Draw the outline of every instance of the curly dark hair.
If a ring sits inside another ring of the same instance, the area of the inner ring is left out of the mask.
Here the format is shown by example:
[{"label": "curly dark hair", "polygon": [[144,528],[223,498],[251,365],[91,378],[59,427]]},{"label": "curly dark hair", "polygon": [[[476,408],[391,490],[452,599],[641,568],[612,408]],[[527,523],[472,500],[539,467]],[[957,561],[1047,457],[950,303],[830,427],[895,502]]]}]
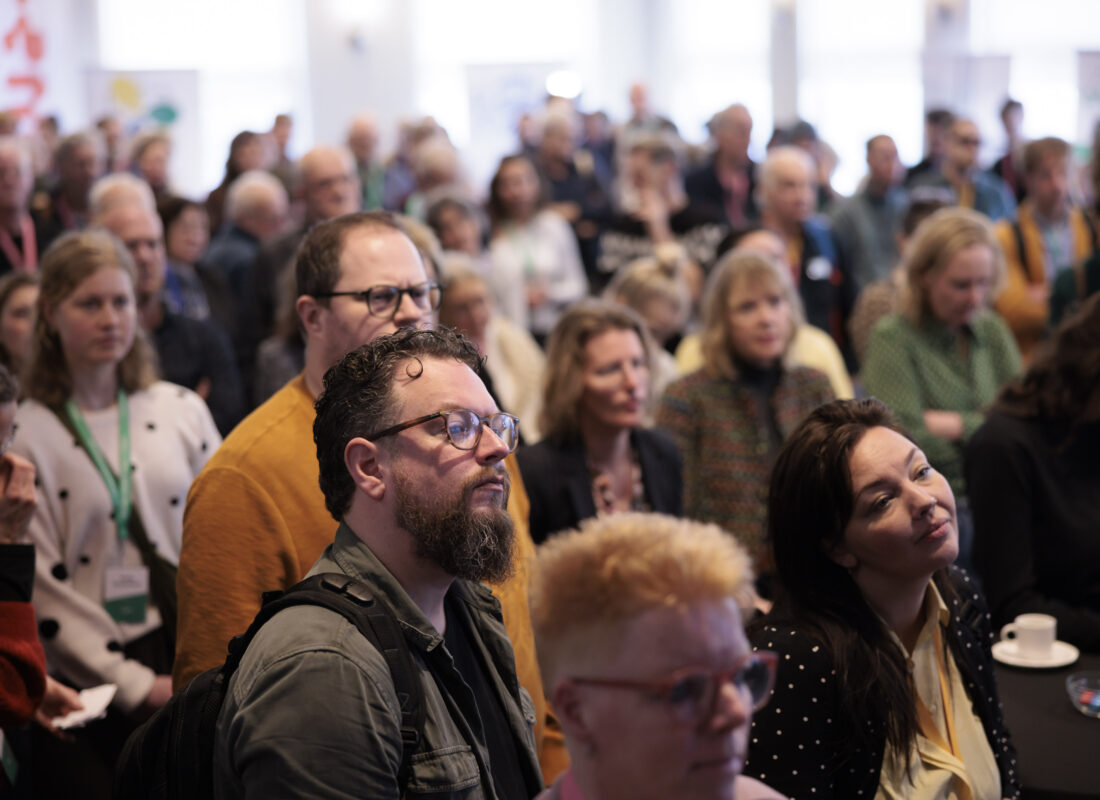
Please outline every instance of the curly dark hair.
[{"label": "curly dark hair", "polygon": [[349,508],[355,487],[343,461],[346,443],[355,437],[366,437],[393,424],[393,376],[402,365],[408,376],[415,379],[423,373],[423,359],[454,359],[480,374],[482,358],[472,341],[451,329],[442,326],[431,329],[403,329],[393,334],[382,336],[350,352],[326,372],[323,381],[323,390],[315,404],[314,438],[320,470],[320,484],[328,511],[339,522]]}]

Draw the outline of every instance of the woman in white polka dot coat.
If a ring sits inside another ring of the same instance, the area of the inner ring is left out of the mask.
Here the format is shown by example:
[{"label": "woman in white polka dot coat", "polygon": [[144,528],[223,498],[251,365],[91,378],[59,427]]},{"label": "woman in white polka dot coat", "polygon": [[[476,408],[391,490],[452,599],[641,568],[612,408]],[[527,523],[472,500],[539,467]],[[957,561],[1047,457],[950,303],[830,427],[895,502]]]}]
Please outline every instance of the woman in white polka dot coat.
[{"label": "woman in white polka dot coat", "polygon": [[[77,751],[86,742],[104,763],[109,781],[112,753],[135,720],[161,706],[171,694],[170,672],[174,642],[166,633],[151,591],[140,586],[146,569],[131,527],[115,524],[132,508],[157,554],[174,565],[179,559],[183,511],[189,485],[221,441],[206,404],[194,392],[156,379],[153,351],[138,329],[134,264],[122,244],[103,232],[71,234],[59,239],[44,255],[34,357],[26,379],[27,397],[16,416],[17,431],[12,449],[36,464],[38,506],[29,528],[36,550],[35,608],[51,674],[80,689],[107,683],[117,686],[109,717],[76,733],[74,742],[55,745]],[[94,779],[67,750],[55,756],[70,765],[57,774],[70,774],[85,796],[94,796]],[[88,453],[97,451],[108,469],[115,491]],[[130,500],[125,502],[120,469],[130,472]],[[129,602],[111,603],[113,599],[133,596]]]},{"label": "woman in white polka dot coat", "polygon": [[873,400],[837,401],[820,407],[793,433],[778,458],[771,479],[767,525],[775,553],[779,593],[772,612],[749,629],[754,648],[779,653],[779,667],[772,699],[753,719],[746,773],[793,798],[965,798],[992,800],[1020,796],[1014,749],[1003,723],[990,650],[992,636],[983,599],[966,574],[952,566],[959,550],[954,499],[948,482],[930,466],[918,447],[898,428],[885,405]]}]

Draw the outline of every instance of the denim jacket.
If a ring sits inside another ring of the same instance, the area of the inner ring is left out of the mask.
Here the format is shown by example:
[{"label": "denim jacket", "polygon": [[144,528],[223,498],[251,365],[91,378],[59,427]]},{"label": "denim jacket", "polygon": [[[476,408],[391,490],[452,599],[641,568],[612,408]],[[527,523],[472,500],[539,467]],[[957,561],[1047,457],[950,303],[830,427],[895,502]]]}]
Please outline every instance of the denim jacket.
[{"label": "denim jacket", "polygon": [[[341,615],[314,606],[297,606],[279,613],[257,634],[230,683],[218,724],[214,754],[215,797],[348,798],[399,798],[397,774],[402,758],[399,703],[386,663],[381,654]],[[426,719],[404,796],[498,800],[489,769],[489,754],[478,723],[462,711],[475,708],[473,694],[457,672],[443,639],[391,574],[349,528],[341,524],[333,544],[326,549],[309,574],[340,572],[364,580],[385,597],[395,612],[421,675]],[[476,648],[491,667],[485,676],[499,693],[520,757],[530,797],[542,786],[533,734],[534,709],[529,697],[517,682],[511,645],[504,630],[499,603],[485,586],[457,579],[452,587]]]}]

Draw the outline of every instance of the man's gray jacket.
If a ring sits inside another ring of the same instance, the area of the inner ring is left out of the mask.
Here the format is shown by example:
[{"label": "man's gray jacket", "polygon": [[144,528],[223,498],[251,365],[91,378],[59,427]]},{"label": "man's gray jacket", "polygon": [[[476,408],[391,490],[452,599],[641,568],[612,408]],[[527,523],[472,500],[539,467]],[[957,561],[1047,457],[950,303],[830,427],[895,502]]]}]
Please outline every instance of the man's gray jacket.
[{"label": "man's gray jacket", "polygon": [[[337,613],[316,606],[296,606],[280,612],[258,632],[231,681],[218,723],[214,758],[215,798],[399,798],[397,777],[402,758],[399,704],[385,659],[349,622]],[[426,719],[422,739],[414,756],[406,794],[469,800],[516,800],[497,797],[489,768],[489,755],[484,740],[467,721],[471,709],[475,709],[473,693],[457,672],[442,637],[370,549],[343,524],[309,574],[340,572],[367,582],[392,606],[421,675]],[[489,667],[485,677],[498,693],[521,759],[520,770],[533,797],[542,785],[533,734],[534,708],[515,676],[513,652],[502,621],[499,603],[485,586],[456,579],[451,590],[472,637],[471,645]]]}]

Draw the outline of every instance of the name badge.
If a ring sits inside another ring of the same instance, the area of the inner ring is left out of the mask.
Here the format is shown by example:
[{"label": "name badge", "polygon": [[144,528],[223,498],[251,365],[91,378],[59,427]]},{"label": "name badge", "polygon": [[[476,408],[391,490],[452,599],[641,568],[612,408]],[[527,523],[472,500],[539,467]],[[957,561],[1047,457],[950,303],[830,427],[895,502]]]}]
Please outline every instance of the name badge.
[{"label": "name badge", "polygon": [[140,567],[107,567],[105,574],[104,599],[105,609],[116,622],[125,623],[145,623],[150,581],[148,567]]},{"label": "name badge", "polygon": [[807,263],[806,270],[807,277],[812,280],[826,280],[831,276],[832,270],[832,264],[823,256],[816,256]]}]

